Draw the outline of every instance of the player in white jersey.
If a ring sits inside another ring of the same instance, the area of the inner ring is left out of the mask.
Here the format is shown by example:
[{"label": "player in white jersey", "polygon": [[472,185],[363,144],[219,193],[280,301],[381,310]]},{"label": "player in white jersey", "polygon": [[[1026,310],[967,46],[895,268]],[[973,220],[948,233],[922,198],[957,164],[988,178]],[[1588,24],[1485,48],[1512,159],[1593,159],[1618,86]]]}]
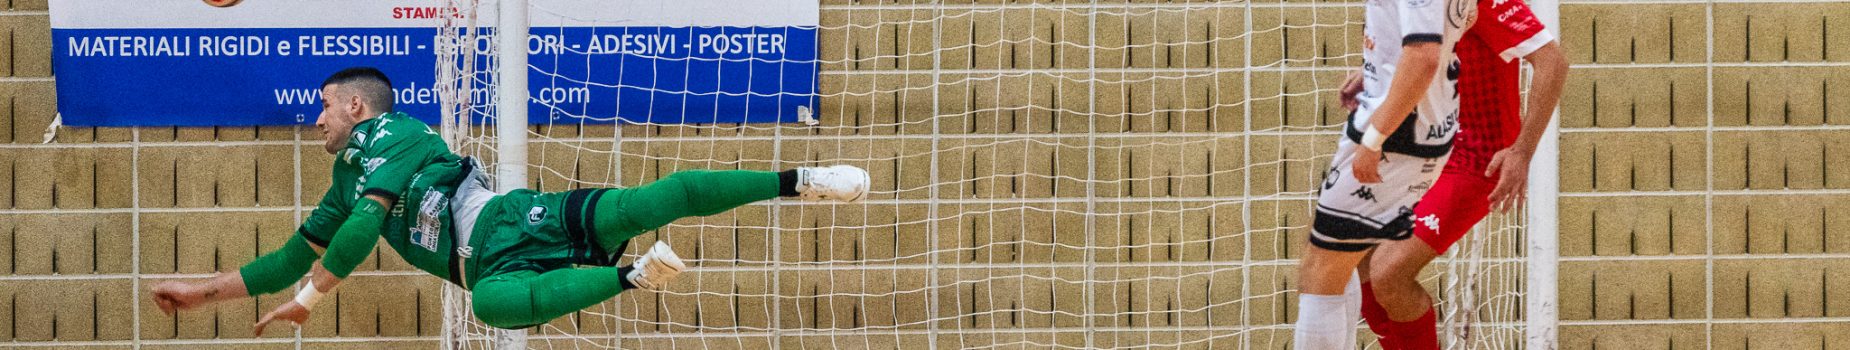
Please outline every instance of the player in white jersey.
[{"label": "player in white jersey", "polygon": [[1476,0],[1367,0],[1365,12],[1363,88],[1320,191],[1312,231],[1299,271],[1299,306],[1294,338],[1296,349],[1345,349],[1355,347],[1353,314],[1343,295],[1360,260],[1378,243],[1411,237],[1411,208],[1439,176],[1458,128],[1457,62],[1451,48],[1476,18]]}]

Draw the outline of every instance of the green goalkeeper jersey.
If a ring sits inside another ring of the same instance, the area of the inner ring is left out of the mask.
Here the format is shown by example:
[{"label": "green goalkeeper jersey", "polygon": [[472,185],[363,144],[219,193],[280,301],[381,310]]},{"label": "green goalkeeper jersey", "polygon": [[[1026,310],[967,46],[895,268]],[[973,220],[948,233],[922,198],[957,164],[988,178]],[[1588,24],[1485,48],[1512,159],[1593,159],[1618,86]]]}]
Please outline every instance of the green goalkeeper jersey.
[{"label": "green goalkeeper jersey", "polygon": [[381,226],[379,235],[406,261],[417,268],[447,280],[451,279],[451,259],[456,247],[452,233],[449,201],[457,183],[467,173],[460,157],[450,152],[443,140],[426,124],[403,113],[393,112],[356,124],[347,147],[338,153],[332,170],[331,185],[317,208],[304,222],[299,231],[306,240],[324,247],[339,243],[331,241],[357,201],[367,195],[377,195],[394,200]]}]

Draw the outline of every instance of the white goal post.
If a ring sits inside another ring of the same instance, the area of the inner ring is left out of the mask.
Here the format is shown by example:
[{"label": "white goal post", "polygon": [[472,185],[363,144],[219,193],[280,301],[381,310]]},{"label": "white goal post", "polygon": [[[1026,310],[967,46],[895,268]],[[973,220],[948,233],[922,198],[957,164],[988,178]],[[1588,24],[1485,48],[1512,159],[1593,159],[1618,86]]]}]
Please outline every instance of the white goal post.
[{"label": "white goal post", "polygon": [[[1527,295],[1525,299],[1526,349],[1554,349],[1558,347],[1558,271],[1559,255],[1557,217],[1559,190],[1559,111],[1556,112],[1531,161],[1529,190],[1530,195],[1526,209],[1530,218],[1528,233]],[[1533,12],[1556,37],[1560,37],[1559,0],[1529,0]]]}]

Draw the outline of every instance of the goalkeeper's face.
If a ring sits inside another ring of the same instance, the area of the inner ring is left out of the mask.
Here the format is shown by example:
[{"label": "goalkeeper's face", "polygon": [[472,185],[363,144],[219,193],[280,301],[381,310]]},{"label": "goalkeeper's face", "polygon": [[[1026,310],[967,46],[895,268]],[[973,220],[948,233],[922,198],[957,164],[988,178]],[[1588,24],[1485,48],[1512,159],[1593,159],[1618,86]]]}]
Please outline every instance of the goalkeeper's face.
[{"label": "goalkeeper's face", "polygon": [[324,147],[327,152],[334,154],[346,147],[351,136],[352,128],[359,120],[358,116],[363,112],[363,106],[357,97],[340,90],[337,85],[331,84],[323,87],[321,92],[323,109],[317,120],[316,124],[325,142]]}]

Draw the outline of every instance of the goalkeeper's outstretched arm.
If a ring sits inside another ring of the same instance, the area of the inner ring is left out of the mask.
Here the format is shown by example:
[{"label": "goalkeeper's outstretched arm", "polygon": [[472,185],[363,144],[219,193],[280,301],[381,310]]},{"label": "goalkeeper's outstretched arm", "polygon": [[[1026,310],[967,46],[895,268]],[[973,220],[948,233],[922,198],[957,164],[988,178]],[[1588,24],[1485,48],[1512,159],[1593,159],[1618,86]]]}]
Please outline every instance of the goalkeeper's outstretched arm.
[{"label": "goalkeeper's outstretched arm", "polygon": [[326,252],[320,259],[321,263],[314,265],[314,270],[309,279],[293,300],[279,306],[264,316],[255,324],[254,331],[260,335],[268,324],[274,321],[283,320],[298,325],[306,322],[310,310],[322,296],[331,291],[345,278],[370,254],[377,243],[386,209],[394,200],[377,195],[368,195],[356,202],[353,211],[333,237]]},{"label": "goalkeeper's outstretched arm", "polygon": [[256,325],[258,335],[268,323],[277,320],[287,320],[298,324],[306,320],[309,310],[321,296],[331,291],[369,255],[376,244],[386,208],[393,200],[376,195],[369,195],[356,202],[351,213],[341,225],[325,249],[311,245],[301,233],[291,238],[283,247],[262,256],[241,268],[238,273],[221,273],[204,282],[169,281],[156,285],[152,294],[162,311],[169,314],[224,300],[266,294],[282,290],[293,284],[312,268],[313,272],[294,300],[284,304],[263,317]]},{"label": "goalkeeper's outstretched arm", "polygon": [[286,276],[302,276],[320,255],[321,248],[313,246],[298,234],[277,250],[266,254],[247,264],[237,273],[220,273],[203,282],[169,281],[155,285],[152,293],[156,303],[168,315],[178,311],[191,309],[215,302],[275,292],[287,287],[298,279]]}]

